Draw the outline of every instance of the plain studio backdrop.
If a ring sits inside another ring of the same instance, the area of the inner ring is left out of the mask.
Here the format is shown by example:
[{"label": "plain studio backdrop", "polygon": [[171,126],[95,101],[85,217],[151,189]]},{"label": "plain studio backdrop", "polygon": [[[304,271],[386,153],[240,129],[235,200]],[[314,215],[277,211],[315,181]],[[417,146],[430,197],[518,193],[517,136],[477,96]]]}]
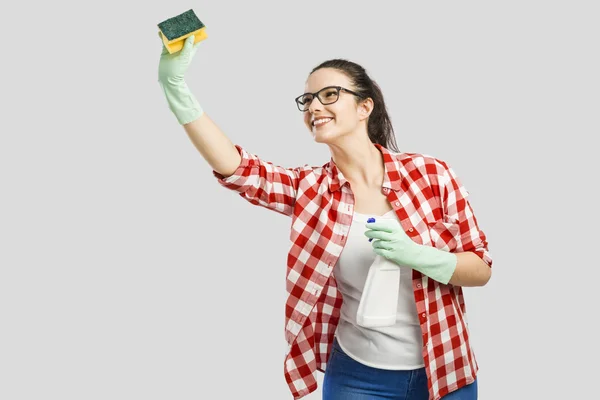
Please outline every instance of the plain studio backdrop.
[{"label": "plain studio backdrop", "polygon": [[[449,162],[470,192],[470,200],[494,258],[493,277],[486,287],[465,289],[471,337],[479,364],[479,399],[590,398],[598,369],[597,331],[591,325],[598,316],[598,187],[597,148],[592,145],[599,134],[600,8],[594,1],[427,2],[417,4],[355,1],[272,1],[66,2],[5,3],[3,9],[5,40],[1,55],[2,83],[0,170],[0,400],[292,399],[283,376],[285,280],[290,218],[251,205],[219,184],[170,111],[156,79],[161,45],[157,35],[157,23],[192,8],[206,25],[209,38],[201,44],[185,79],[205,110],[234,142],[280,166],[323,165],[329,160],[328,146],[314,143],[292,99],[302,93],[309,70],[326,59],[340,57],[361,63],[382,87],[401,150],[432,155]],[[323,375],[318,373],[319,389],[306,399],[320,400]]]}]

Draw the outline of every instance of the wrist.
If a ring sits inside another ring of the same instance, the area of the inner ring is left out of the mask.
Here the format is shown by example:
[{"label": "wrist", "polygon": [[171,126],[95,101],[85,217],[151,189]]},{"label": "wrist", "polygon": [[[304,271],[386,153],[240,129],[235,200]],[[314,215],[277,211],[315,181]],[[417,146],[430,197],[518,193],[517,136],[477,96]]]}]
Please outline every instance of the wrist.
[{"label": "wrist", "polygon": [[456,268],[457,262],[457,256],[453,253],[441,250],[431,246],[421,245],[415,243],[417,247],[417,252],[413,264],[414,264],[413,268],[435,280],[446,285],[449,282]]},{"label": "wrist", "polygon": [[169,79],[165,82],[160,80],[160,85],[165,95],[169,107],[181,125],[186,124],[195,120],[203,114],[203,110],[194,95],[192,94],[184,80],[173,80]]}]

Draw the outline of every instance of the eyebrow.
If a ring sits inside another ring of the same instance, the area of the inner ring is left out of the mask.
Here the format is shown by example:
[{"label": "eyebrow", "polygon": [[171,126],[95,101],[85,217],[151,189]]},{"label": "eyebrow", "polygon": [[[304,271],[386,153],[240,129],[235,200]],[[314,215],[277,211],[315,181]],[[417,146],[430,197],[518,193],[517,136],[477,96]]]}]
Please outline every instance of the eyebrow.
[{"label": "eyebrow", "polygon": [[[343,85],[333,84],[329,84],[324,86],[319,89],[312,92],[305,92],[302,94],[312,94],[317,92],[326,88],[333,87],[340,87],[345,88],[345,86]],[[350,89],[348,90],[352,90],[354,89]]]}]

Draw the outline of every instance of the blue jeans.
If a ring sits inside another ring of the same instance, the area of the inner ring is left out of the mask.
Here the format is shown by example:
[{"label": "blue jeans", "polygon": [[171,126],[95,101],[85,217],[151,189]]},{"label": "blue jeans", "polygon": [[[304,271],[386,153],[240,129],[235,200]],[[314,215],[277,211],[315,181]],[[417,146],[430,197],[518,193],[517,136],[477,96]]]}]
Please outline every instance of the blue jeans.
[{"label": "blue jeans", "polygon": [[[349,357],[341,348],[335,339],[333,349],[325,372],[322,396],[322,400],[373,400],[377,399],[396,400],[428,400],[429,396],[425,368],[413,370],[385,370],[366,366]],[[477,380],[471,384],[461,388],[444,396],[442,400],[477,400]]]}]

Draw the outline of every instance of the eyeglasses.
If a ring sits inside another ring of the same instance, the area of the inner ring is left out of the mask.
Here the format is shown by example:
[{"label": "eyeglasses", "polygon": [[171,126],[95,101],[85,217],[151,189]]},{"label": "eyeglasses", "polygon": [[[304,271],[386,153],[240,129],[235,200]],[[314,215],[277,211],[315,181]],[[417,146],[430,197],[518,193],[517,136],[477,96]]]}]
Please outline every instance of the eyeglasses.
[{"label": "eyeglasses", "polygon": [[300,111],[304,112],[308,110],[312,102],[316,96],[323,105],[327,105],[335,103],[339,98],[340,91],[343,91],[359,97],[360,97],[357,93],[345,88],[338,86],[328,86],[314,93],[306,93],[296,98],[295,101]]}]

